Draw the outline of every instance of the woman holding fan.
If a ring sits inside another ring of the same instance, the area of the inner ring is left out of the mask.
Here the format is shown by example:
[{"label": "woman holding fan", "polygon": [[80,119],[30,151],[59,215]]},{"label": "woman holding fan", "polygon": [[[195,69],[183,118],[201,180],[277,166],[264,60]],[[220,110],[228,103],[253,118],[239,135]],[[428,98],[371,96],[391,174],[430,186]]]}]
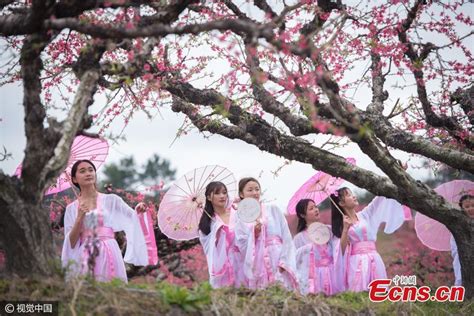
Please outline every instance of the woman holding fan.
[{"label": "woman holding fan", "polygon": [[[320,224],[320,214],[319,209],[311,199],[301,199],[296,206],[296,213],[298,220],[297,233],[294,238],[296,250],[296,257],[297,269],[299,278],[300,290],[303,295],[312,294],[323,293],[327,295],[332,295],[344,290],[343,259],[339,239],[334,237],[330,232],[331,226]],[[322,240],[317,240],[318,236],[313,236],[313,231],[307,227],[319,226],[320,230],[324,229],[323,234],[319,231],[314,231],[317,234],[328,236]]]},{"label": "woman holding fan", "polygon": [[206,187],[205,194],[206,200],[204,208],[199,224],[199,238],[205,253],[207,260],[211,287],[216,288],[231,286],[239,287],[246,284],[244,280],[241,261],[243,260],[241,254],[235,243],[235,237],[234,230],[230,223],[233,215],[229,207],[229,197],[227,189],[224,183],[216,181],[209,183]]},{"label": "woman holding fan", "polygon": [[296,274],[295,249],[286,220],[281,211],[275,206],[267,206],[260,202],[260,196],[261,188],[259,182],[253,177],[244,178],[239,181],[239,197],[242,199],[255,199],[260,209],[260,216],[256,222],[250,223],[244,222],[236,216],[235,232],[236,238],[236,243],[243,255],[244,269],[245,276],[248,280],[248,286],[252,289],[260,289],[265,288],[273,284],[279,283],[290,289],[298,289]]}]

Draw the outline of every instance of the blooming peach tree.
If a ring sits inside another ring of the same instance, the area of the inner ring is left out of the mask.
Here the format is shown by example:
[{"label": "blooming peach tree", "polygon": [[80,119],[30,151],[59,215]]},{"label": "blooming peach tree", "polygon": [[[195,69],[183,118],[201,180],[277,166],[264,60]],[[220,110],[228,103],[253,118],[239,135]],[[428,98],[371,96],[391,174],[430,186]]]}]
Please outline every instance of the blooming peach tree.
[{"label": "blooming peach tree", "polygon": [[[64,169],[73,137],[94,125],[102,135],[113,124],[127,124],[137,110],[151,115],[165,105],[184,115],[186,122],[177,133],[186,134],[192,127],[206,134],[218,134],[231,139],[238,139],[273,154],[312,165],[316,169],[341,177],[375,194],[392,198],[445,224],[453,234],[458,245],[464,283],[469,298],[474,295],[474,269],[473,262],[474,221],[405,171],[394,156],[396,150],[427,159],[435,165],[445,165],[472,173],[474,169],[472,127],[474,117],[472,95],[473,57],[467,41],[472,41],[472,21],[468,13],[472,5],[469,1],[392,0],[388,1],[296,0],[274,1],[118,0],[1,1],[0,29],[3,50],[2,84],[21,80],[24,88],[25,131],[27,139],[22,178],[16,179],[0,173],[0,204],[6,215],[0,226],[7,256],[15,256],[15,265],[8,268],[20,274],[48,272],[50,234],[47,225],[48,215],[40,212],[38,206],[45,188]],[[333,153],[331,148],[344,144],[362,152],[382,171],[383,175],[346,163],[345,157]],[[104,95],[108,101],[95,111],[90,109],[95,94]],[[53,110],[64,110],[64,119],[59,120],[48,114]]]}]

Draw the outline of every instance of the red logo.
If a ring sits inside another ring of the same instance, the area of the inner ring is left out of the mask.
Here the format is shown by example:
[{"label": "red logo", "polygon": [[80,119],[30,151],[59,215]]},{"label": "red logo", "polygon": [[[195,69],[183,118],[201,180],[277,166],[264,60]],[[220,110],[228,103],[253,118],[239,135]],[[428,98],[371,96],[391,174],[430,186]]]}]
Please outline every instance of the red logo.
[{"label": "red logo", "polygon": [[[453,302],[462,302],[464,299],[465,290],[463,286],[442,286],[436,289],[433,295],[431,295],[431,288],[427,286],[416,287],[416,277],[415,280],[415,284],[407,282],[411,284],[404,284],[403,279],[398,276],[393,279],[395,285],[391,286],[392,280],[388,279],[378,279],[373,281],[368,285],[369,291],[369,297],[372,302],[382,302],[386,300],[393,302],[413,302],[417,301],[421,302],[425,302],[429,300],[433,301],[442,302],[448,301]],[[402,280],[399,285],[397,281]]]}]

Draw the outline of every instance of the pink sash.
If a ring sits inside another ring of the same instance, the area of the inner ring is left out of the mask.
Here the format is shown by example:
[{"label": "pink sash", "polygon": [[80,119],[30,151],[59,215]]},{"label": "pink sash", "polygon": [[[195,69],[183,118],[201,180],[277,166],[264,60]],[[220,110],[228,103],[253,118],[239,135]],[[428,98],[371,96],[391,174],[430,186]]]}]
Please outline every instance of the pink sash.
[{"label": "pink sash", "polygon": [[352,244],[351,251],[351,255],[364,254],[370,253],[372,252],[376,252],[376,246],[375,242],[371,241],[359,241],[361,242],[356,242]]},{"label": "pink sash", "polygon": [[[369,267],[370,270],[369,275],[369,280],[374,280],[376,273],[376,265],[374,256],[371,254],[377,253],[376,249],[376,245],[374,241],[362,241],[356,242],[351,246],[351,255],[358,255],[367,254],[370,260]],[[359,284],[361,278],[362,268],[362,261],[359,262],[356,273],[355,280],[355,284]]]},{"label": "pink sash", "polygon": [[[309,276],[309,293],[315,293],[316,289],[315,290],[316,278],[314,268],[316,267],[320,268],[323,267],[327,267],[333,264],[333,258],[329,256],[324,252],[320,252],[321,256],[321,260],[316,260],[314,250],[315,245],[311,249],[310,253]],[[331,287],[330,276],[328,271],[326,271],[326,277],[324,278],[324,282],[323,286],[325,294],[331,294]]]},{"label": "pink sash", "polygon": [[273,273],[271,264],[270,255],[268,249],[269,246],[277,245],[281,245],[282,244],[282,240],[280,236],[267,236],[266,233],[266,226],[262,224],[262,229],[261,233],[265,236],[264,257],[264,264],[267,272],[268,280],[270,284],[275,282],[275,277]]},{"label": "pink sash", "polygon": [[[97,211],[97,227],[94,229],[83,229],[80,238],[82,243],[87,243],[93,247],[94,239],[99,242],[102,247],[101,248],[105,250],[105,258],[107,270],[106,280],[110,280],[116,276],[115,269],[114,257],[111,250],[106,241],[111,239],[115,239],[114,230],[110,227],[105,227],[103,221],[103,215],[101,205],[101,201],[102,197],[100,192],[97,197],[96,207]],[[90,254],[86,247],[84,250],[84,262],[86,267],[88,267],[88,262]],[[97,266],[97,263],[95,263],[94,272],[94,276],[97,276],[98,274],[96,270]],[[79,209],[79,201],[78,204]]]},{"label": "pink sash", "polygon": [[[149,210],[148,212],[138,214],[138,216],[141,228],[144,234],[145,239],[147,247],[149,261],[148,264],[151,265],[156,265],[158,262],[158,258],[156,242],[153,226],[153,221]],[[145,223],[144,216],[147,216],[148,225]]]}]

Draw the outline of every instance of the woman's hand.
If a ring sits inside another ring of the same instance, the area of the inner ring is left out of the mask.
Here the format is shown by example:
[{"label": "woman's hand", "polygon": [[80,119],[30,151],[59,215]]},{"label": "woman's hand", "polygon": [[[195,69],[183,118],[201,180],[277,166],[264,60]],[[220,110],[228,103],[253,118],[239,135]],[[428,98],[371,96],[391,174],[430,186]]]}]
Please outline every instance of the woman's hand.
[{"label": "woman's hand", "polygon": [[258,221],[255,226],[254,231],[255,238],[256,240],[259,236],[261,232],[261,230],[262,224]]},{"label": "woman's hand", "polygon": [[138,214],[143,213],[145,213],[147,211],[146,206],[146,204],[142,202],[141,202],[135,207],[135,211],[136,210]]},{"label": "woman's hand", "polygon": [[79,202],[78,217],[81,221],[90,210],[90,208],[82,202]]},{"label": "woman's hand", "polygon": [[77,215],[75,222],[69,236],[71,246],[73,249],[76,245],[76,244],[80,237],[81,232],[83,228],[82,226],[83,222],[84,219],[87,213],[91,211],[90,207],[85,204],[84,202],[79,200]]},{"label": "woman's hand", "polygon": [[343,218],[343,232],[347,232],[349,229],[352,224],[353,226],[353,221],[346,215],[344,215]]},{"label": "woman's hand", "polygon": [[343,255],[344,254],[348,244],[349,244],[349,240],[348,231],[351,225],[353,225],[354,222],[346,215],[344,215],[343,218],[343,230],[342,232],[340,244]]}]

